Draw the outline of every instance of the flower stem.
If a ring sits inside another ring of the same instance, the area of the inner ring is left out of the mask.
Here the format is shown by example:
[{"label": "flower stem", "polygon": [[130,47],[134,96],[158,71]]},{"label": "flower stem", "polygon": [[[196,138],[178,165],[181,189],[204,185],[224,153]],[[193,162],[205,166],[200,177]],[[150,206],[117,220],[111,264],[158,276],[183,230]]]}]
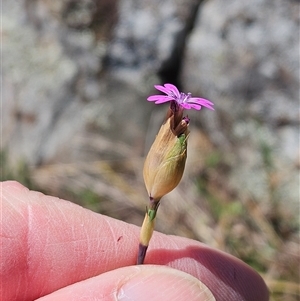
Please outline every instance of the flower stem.
[{"label": "flower stem", "polygon": [[146,254],[148,246],[152,236],[154,230],[155,220],[156,214],[161,200],[157,200],[157,201],[150,197],[150,201],[149,208],[147,208],[144,220],[141,228],[140,237],[139,249],[138,250],[137,264],[143,264]]}]

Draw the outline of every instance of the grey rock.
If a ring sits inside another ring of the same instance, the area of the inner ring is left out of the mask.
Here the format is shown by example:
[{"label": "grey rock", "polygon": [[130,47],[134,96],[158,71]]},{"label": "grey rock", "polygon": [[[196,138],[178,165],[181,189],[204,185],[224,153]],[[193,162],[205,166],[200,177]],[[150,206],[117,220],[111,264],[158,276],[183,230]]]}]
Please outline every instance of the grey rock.
[{"label": "grey rock", "polygon": [[295,12],[299,7],[299,3],[292,1],[257,0],[249,2],[234,0],[225,3],[220,0],[211,0],[203,5],[194,29],[188,41],[182,79],[185,89],[205,96],[215,102],[216,111],[213,115],[206,113],[201,124],[209,130],[211,138],[221,151],[225,150],[232,161],[232,170],[229,181],[233,187],[245,195],[251,195],[258,200],[263,200],[270,194],[268,182],[270,177],[267,172],[264,160],[266,147],[270,153],[272,167],[280,174],[286,174],[287,178],[276,186],[277,197],[280,199],[288,184],[290,192],[285,197],[288,204],[298,208],[299,194],[299,163],[299,40],[299,17]]}]

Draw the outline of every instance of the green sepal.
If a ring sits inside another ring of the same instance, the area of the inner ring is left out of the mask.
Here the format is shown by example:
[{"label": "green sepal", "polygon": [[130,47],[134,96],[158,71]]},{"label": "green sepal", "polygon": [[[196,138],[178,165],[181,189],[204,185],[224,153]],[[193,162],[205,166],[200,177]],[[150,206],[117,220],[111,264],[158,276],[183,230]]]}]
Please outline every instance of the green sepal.
[{"label": "green sepal", "polygon": [[148,215],[151,222],[152,221],[154,220],[156,216],[157,210],[153,209],[149,209],[148,211]]}]

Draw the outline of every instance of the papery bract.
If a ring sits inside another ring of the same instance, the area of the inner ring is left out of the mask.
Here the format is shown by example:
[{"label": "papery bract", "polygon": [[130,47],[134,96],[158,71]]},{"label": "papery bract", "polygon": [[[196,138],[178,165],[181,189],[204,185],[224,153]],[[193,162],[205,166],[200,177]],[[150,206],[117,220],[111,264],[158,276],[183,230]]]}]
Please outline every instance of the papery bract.
[{"label": "papery bract", "polygon": [[173,190],[177,186],[181,179],[183,174],[187,155],[187,141],[189,133],[188,127],[188,123],[184,118],[182,121],[182,134],[177,137],[171,127],[172,120],[174,119],[174,115],[171,115],[161,127],[159,132],[155,140],[150,149],[144,164],[143,174],[146,187],[150,198],[158,201],[166,194]]}]

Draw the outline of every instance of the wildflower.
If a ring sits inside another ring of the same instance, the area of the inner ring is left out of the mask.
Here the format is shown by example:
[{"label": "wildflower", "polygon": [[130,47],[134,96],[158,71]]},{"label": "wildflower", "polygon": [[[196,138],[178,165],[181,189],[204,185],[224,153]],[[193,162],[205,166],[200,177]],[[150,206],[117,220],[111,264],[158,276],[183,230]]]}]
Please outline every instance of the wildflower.
[{"label": "wildflower", "polygon": [[192,97],[191,93],[186,94],[178,91],[177,87],[171,84],[164,84],[164,86],[159,85],[155,85],[156,89],[167,95],[153,95],[147,98],[148,101],[155,101],[155,104],[158,104],[170,101],[170,107],[167,114],[166,120],[162,126],[149,152],[145,161],[143,174],[146,187],[150,198],[158,201],[164,195],[168,193],[176,187],[180,181],[184,170],[187,153],[187,141],[189,133],[188,127],[190,121],[188,117],[183,117],[183,109],[193,109],[200,110],[202,106],[214,111],[213,103],[205,99],[197,97]]},{"label": "wildflower", "polygon": [[164,103],[170,101],[175,101],[177,105],[185,109],[194,109],[199,110],[203,107],[202,106],[212,110],[214,110],[213,106],[214,104],[210,101],[206,99],[197,97],[192,97],[191,93],[186,94],[182,92],[179,92],[179,91],[176,86],[167,83],[163,85],[165,86],[157,85],[153,86],[158,90],[166,94],[167,95],[153,95],[148,97],[147,100],[149,101],[153,101],[156,103],[154,104],[159,104]]},{"label": "wildflower", "polygon": [[154,224],[157,211],[160,203],[160,199],[166,194],[173,190],[179,183],[182,177],[184,171],[187,154],[187,142],[189,135],[189,128],[190,118],[182,116],[184,109],[194,109],[199,110],[203,107],[214,110],[213,103],[205,99],[197,97],[192,97],[191,93],[187,93],[179,92],[177,88],[171,84],[164,84],[164,86],[159,85],[155,85],[156,89],[167,95],[153,95],[147,98],[148,101],[153,101],[158,104],[170,102],[170,107],[168,110],[165,122],[162,125],[150,149],[145,161],[144,166],[143,173],[145,185],[149,196],[149,206],[146,211],[145,217],[140,234],[140,240],[138,252],[137,263],[141,265],[144,261],[149,243],[154,230]]}]

